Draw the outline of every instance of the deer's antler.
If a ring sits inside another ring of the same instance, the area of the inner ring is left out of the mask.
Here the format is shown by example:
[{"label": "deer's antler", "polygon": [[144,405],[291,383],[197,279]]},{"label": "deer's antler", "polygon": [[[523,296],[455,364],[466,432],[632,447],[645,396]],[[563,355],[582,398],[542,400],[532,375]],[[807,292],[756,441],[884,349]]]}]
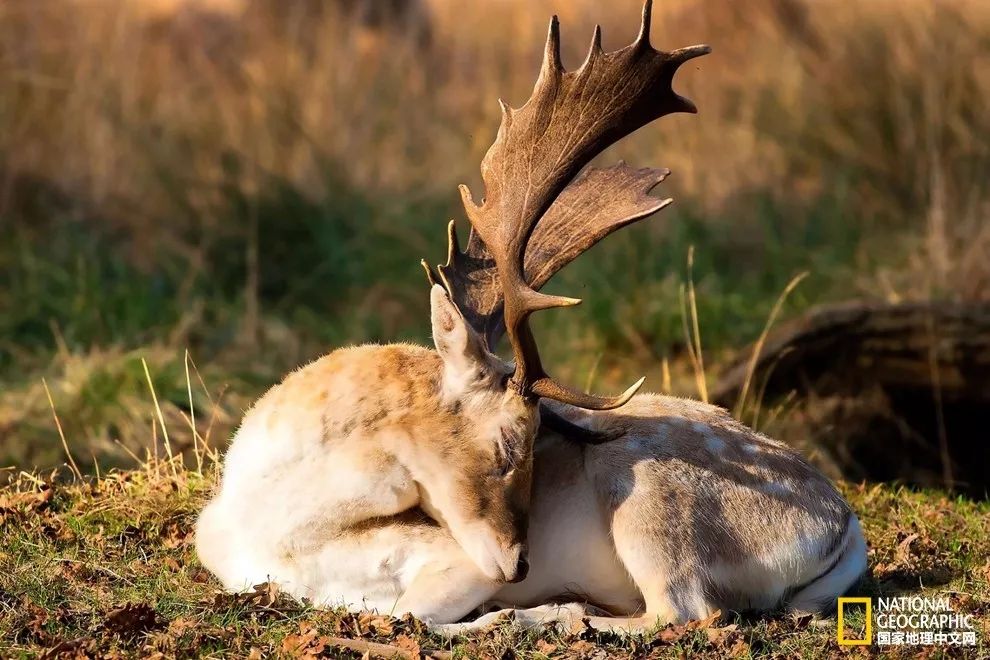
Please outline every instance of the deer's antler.
[{"label": "deer's antler", "polygon": [[575,180],[577,173],[606,147],[655,119],[674,112],[697,112],[692,102],[672,92],[671,83],[675,70],[688,59],[709,53],[708,46],[694,46],[667,53],[654,50],[649,42],[651,2],[646,0],[640,34],[632,45],[610,54],[601,50],[601,29],[596,27],[587,59],[576,72],[565,72],[560,61],[558,19],[551,20],[542,68],[531,97],[522,108],[513,109],[501,101],[502,121],[495,141],[481,162],[486,196],[481,206],[476,205],[466,185],[459,188],[472,231],[466,252],[460,251],[452,225],[449,231],[450,247],[447,265],[439,267],[440,278],[468,320],[494,346],[504,321],[517,365],[511,382],[524,394],[549,398],[588,409],[607,409],[622,405],[637,391],[642,379],[618,397],[599,397],[570,390],[550,378],[544,370],[527,320],[534,311],[577,304],[576,299],[541,294],[537,291],[557,270],[609,233],[654,212],[669,202],[645,194],[666,176],[666,170],[635,170],[622,164],[606,169],[590,169]]},{"label": "deer's antler", "polygon": [[[646,194],[669,175],[669,169],[634,169],[621,162],[610,168],[587,168],[565,189],[538,223],[527,245],[524,262],[526,280],[533,289],[539,290],[554,274],[607,235],[669,205],[674,200],[654,197]],[[471,231],[465,250],[461,250],[454,223],[448,225],[448,264],[439,267],[443,282],[471,326],[483,336],[489,348],[494,349],[505,330],[502,312],[502,292],[493,258],[476,233]]]}]

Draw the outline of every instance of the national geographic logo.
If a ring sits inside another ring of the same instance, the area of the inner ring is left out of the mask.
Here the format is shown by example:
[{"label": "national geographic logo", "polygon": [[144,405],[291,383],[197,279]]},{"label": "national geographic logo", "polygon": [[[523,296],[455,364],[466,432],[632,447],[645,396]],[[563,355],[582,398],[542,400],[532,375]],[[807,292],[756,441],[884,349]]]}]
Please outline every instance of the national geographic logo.
[{"label": "national geographic logo", "polygon": [[[880,646],[975,646],[977,641],[973,615],[954,612],[948,598],[920,597],[904,597],[877,598],[875,608],[873,599],[865,597],[842,598],[838,599],[837,640],[841,646],[863,646],[875,643]],[[863,624],[853,631],[847,631],[847,610],[854,611],[861,608],[864,612]],[[877,631],[874,640],[874,627]]]}]

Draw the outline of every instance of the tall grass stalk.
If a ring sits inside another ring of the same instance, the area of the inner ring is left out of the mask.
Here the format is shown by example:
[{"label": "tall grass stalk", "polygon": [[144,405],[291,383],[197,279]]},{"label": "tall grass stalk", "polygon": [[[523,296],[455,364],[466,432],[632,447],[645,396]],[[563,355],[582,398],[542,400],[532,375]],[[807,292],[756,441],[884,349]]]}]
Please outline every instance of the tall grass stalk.
[{"label": "tall grass stalk", "polygon": [[82,480],[82,474],[75,461],[70,450],[58,415],[55,406],[51,393],[46,380],[42,379],[43,385],[55,424],[66,457],[74,479]]},{"label": "tall grass stalk", "polygon": [[[766,340],[786,300],[792,291],[810,274],[806,271],[799,274],[792,278],[778,297],[770,311],[763,329],[754,345],[747,367],[746,374],[740,394],[733,413],[737,418],[741,419],[748,402],[748,396],[753,377]],[[753,418],[758,418],[761,395],[754,403],[755,409]]]},{"label": "tall grass stalk", "polygon": [[[141,360],[150,393],[154,404],[154,408],[159,422],[169,463],[172,467],[173,472],[177,475],[175,463],[176,459],[175,455],[173,455],[172,448],[164,418],[146,360],[142,356]],[[155,445],[157,448],[157,441]]]},{"label": "tall grass stalk", "polygon": [[695,295],[693,269],[694,265],[694,245],[688,248],[687,265],[687,278],[686,283],[682,285],[680,293],[684,334],[689,356],[693,370],[698,395],[702,402],[708,403],[707,375],[705,369],[697,307],[697,300]]}]

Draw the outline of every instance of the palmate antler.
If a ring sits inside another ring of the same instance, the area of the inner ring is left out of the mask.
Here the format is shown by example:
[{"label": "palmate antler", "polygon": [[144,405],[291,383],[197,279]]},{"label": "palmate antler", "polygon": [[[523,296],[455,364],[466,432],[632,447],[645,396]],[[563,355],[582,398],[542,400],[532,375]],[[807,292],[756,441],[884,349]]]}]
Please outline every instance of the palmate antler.
[{"label": "palmate antler", "polygon": [[587,409],[607,409],[621,406],[638,390],[642,379],[618,397],[601,397],[574,391],[555,382],[544,370],[527,320],[534,311],[577,304],[580,300],[538,293],[538,289],[558,270],[612,231],[657,211],[670,202],[646,194],[668,174],[666,170],[634,169],[622,164],[606,169],[591,168],[575,179],[581,169],[609,145],[655,119],[674,112],[696,112],[695,105],[671,90],[673,73],[687,60],[710,52],[708,46],[694,46],[667,53],[654,50],[649,42],[652,2],[646,1],[639,35],[632,45],[612,53],[602,52],[600,27],[596,27],[588,56],[577,72],[565,72],[560,61],[559,26],[556,16],[551,21],[542,68],[531,97],[522,108],[513,109],[501,101],[502,121],[495,141],[481,163],[486,196],[481,206],[476,205],[466,185],[459,188],[472,230],[465,253],[461,251],[451,222],[448,264],[438,267],[440,279],[470,324],[484,336],[492,349],[505,326],[517,364],[511,382],[524,395],[549,398]]}]

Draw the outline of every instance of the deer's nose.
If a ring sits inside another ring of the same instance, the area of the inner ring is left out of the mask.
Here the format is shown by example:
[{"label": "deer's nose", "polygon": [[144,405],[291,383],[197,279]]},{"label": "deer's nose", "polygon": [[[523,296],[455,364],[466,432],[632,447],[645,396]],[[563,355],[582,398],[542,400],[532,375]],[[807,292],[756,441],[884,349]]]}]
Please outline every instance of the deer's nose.
[{"label": "deer's nose", "polygon": [[526,554],[520,554],[518,561],[514,578],[509,582],[516,583],[523,581],[528,574],[529,568],[529,563],[525,555]]}]

